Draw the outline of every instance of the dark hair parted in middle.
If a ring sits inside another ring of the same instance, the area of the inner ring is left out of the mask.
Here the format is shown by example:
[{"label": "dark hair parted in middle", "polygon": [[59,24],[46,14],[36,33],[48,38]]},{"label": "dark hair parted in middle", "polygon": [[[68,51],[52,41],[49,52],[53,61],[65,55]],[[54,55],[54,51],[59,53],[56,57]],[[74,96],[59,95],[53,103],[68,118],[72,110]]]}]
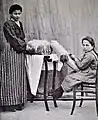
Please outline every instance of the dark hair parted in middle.
[{"label": "dark hair parted in middle", "polygon": [[9,10],[9,14],[12,14],[14,12],[12,11],[19,10],[22,12],[22,7],[20,5],[16,4],[15,4],[11,6],[10,6]]},{"label": "dark hair parted in middle", "polygon": [[93,48],[95,48],[95,44],[94,39],[88,36],[82,39],[82,43],[83,45],[83,41],[86,40],[90,43]]}]

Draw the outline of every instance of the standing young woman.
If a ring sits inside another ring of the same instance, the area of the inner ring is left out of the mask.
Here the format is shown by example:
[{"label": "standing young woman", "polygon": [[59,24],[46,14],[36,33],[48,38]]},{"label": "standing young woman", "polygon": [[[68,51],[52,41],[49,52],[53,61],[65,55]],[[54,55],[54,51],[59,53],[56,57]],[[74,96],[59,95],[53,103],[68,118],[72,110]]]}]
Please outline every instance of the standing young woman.
[{"label": "standing young woman", "polygon": [[[79,70],[74,72],[74,71],[67,75],[59,88],[52,92],[51,94],[57,99],[61,97],[64,91],[68,92],[71,91],[74,85],[83,81],[88,82],[92,81],[92,82],[94,81],[95,83],[96,72],[98,60],[98,55],[94,49],[95,47],[95,43],[93,38],[92,40],[92,38],[88,36],[82,39],[82,43],[84,54],[82,58],[80,60],[76,58],[76,57],[72,55],[70,56],[74,61]],[[64,61],[64,59],[60,60],[63,61]],[[66,58],[65,56],[65,60],[66,62]]]},{"label": "standing young woman", "polygon": [[25,37],[22,24],[19,20],[20,17],[22,12],[22,8],[20,5],[16,4],[15,4],[11,6],[9,10],[10,18],[11,19],[7,21],[4,23],[3,32],[4,30],[4,35],[6,39],[6,46],[2,52],[1,53],[0,60],[1,62],[0,69],[1,73],[0,71],[1,91],[1,105],[3,110],[6,111],[11,111],[22,110],[25,103],[26,103],[27,97],[27,84],[26,77],[25,60],[25,54],[30,54],[34,53],[34,49],[30,50],[32,49],[29,47],[30,49],[27,49],[27,44],[24,39]]}]

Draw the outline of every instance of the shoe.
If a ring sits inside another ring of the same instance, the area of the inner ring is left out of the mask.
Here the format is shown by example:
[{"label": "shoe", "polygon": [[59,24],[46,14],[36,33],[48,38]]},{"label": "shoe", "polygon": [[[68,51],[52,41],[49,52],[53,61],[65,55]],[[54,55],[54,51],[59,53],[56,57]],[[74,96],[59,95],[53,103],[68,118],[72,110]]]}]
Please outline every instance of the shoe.
[{"label": "shoe", "polygon": [[23,110],[23,106],[21,105],[17,105],[16,108],[16,110],[20,111]]},{"label": "shoe", "polygon": [[23,108],[25,105],[25,103],[22,103]]},{"label": "shoe", "polygon": [[35,97],[32,93],[30,100],[31,103],[33,103]]},{"label": "shoe", "polygon": [[16,106],[16,110],[20,111],[24,109],[25,105],[26,104],[22,103]]},{"label": "shoe", "polygon": [[2,111],[5,112],[7,111],[12,112],[16,112],[16,107],[14,106],[4,106],[3,108],[2,106]]},{"label": "shoe", "polygon": [[56,99],[61,98],[63,94],[64,91],[62,87],[60,87],[53,92],[53,97]]}]

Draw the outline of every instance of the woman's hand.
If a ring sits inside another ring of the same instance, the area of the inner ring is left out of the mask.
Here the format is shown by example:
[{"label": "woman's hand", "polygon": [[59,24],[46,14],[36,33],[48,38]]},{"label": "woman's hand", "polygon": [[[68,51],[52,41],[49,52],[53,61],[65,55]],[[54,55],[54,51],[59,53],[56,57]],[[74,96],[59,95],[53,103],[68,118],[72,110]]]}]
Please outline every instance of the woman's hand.
[{"label": "woman's hand", "polygon": [[78,59],[74,56],[76,55],[70,54],[69,53],[70,58],[74,61],[75,61]]},{"label": "woman's hand", "polygon": [[26,50],[32,50],[30,49],[35,48],[32,42],[33,41],[28,41],[30,42],[27,42]]},{"label": "woman's hand", "polygon": [[68,60],[68,56],[66,55],[61,55],[60,57],[60,61],[63,63],[67,62]]},{"label": "woman's hand", "polygon": [[35,47],[31,46],[33,45],[28,44],[27,43],[26,50],[30,50]]},{"label": "woman's hand", "polygon": [[35,48],[34,44],[33,46],[30,42],[28,43],[27,44],[26,49],[30,55],[32,55],[36,53]]}]

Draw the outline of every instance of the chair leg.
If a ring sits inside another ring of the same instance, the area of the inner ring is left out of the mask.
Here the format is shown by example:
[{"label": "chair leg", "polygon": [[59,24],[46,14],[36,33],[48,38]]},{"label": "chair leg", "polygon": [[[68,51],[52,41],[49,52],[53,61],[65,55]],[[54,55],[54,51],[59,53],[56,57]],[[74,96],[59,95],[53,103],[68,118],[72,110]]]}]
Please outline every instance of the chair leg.
[{"label": "chair leg", "polygon": [[[55,87],[55,83],[56,71],[56,61],[53,61],[53,69],[54,67],[53,74],[53,79],[52,88],[54,91]],[[54,106],[57,107],[58,107],[56,101],[56,100],[53,96]]]},{"label": "chair leg", "polygon": [[75,108],[76,102],[76,92],[77,86],[75,85],[73,89],[73,104],[71,112],[71,116],[73,113]]},{"label": "chair leg", "polygon": [[[83,97],[84,95],[83,88],[83,84],[81,84],[81,96]],[[83,98],[82,98],[81,99],[79,107],[81,107],[83,103]]]},{"label": "chair leg", "polygon": [[[98,117],[98,98],[96,98],[96,105],[97,115]],[[98,97],[98,96],[97,95],[97,97]]]},{"label": "chair leg", "polygon": [[47,111],[49,111],[48,102],[47,102],[46,89],[47,82],[48,72],[48,67],[47,62],[48,61],[44,60],[45,64],[45,75],[44,88],[44,99],[46,110]]},{"label": "chair leg", "polygon": [[96,85],[96,105],[97,117],[98,115],[98,82]]}]

